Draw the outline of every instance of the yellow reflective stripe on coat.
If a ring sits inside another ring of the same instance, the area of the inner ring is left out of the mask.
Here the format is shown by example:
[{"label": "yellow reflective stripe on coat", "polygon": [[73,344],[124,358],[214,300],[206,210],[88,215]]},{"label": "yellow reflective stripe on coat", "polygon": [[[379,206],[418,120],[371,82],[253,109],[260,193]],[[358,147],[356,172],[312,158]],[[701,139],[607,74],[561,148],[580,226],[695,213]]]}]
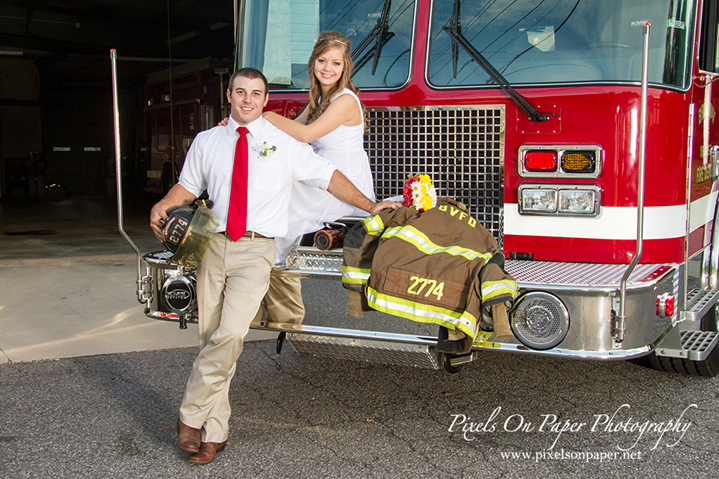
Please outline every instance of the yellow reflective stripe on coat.
[{"label": "yellow reflective stripe on coat", "polygon": [[375,215],[364,219],[363,223],[367,233],[375,236],[379,236],[385,228],[385,226],[383,222],[379,216]]},{"label": "yellow reflective stripe on coat", "polygon": [[500,281],[486,281],[481,284],[482,296],[482,301],[483,303],[497,296],[508,294],[514,299],[517,295],[518,287],[515,281],[511,280],[504,280]]},{"label": "yellow reflective stripe on coat", "polygon": [[465,311],[460,318],[460,322],[459,327],[462,331],[474,338],[476,337],[478,328],[477,324],[478,324],[477,318],[473,315],[466,311]]},{"label": "yellow reflective stripe on coat", "polygon": [[359,268],[347,266],[343,265],[341,269],[342,275],[342,282],[350,284],[366,284],[369,278],[370,274],[370,269],[366,268]]},{"label": "yellow reflective stripe on coat", "polygon": [[438,245],[429,239],[429,237],[413,226],[402,226],[398,227],[390,228],[383,234],[383,238],[395,237],[403,240],[413,245],[421,252],[428,255],[442,253],[446,253],[455,256],[461,256],[471,261],[478,258],[482,258],[486,262],[493,256],[489,253],[483,253],[459,246],[442,246]]},{"label": "yellow reflective stripe on coat", "polygon": [[474,325],[471,322],[472,315],[458,313],[449,309],[415,302],[377,292],[374,288],[368,287],[366,293],[368,303],[373,309],[407,319],[419,322],[432,323],[441,325],[450,329],[458,329],[467,334],[473,338],[476,336],[476,319]]}]

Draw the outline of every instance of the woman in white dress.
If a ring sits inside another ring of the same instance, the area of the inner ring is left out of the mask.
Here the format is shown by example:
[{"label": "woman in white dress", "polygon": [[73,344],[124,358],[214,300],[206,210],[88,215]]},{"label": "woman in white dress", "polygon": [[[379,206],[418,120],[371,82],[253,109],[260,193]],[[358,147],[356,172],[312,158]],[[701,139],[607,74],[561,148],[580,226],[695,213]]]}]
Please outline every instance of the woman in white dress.
[{"label": "woman in white dress", "polygon": [[[299,141],[309,143],[316,149],[318,154],[329,160],[364,194],[373,201],[376,200],[368,157],[363,147],[364,123],[364,108],[357,95],[358,90],[350,81],[353,66],[349,39],[334,30],[320,33],[308,63],[310,82],[310,100],[307,107],[296,119],[291,120],[273,112],[263,113],[264,117],[274,125]],[[322,229],[324,222],[330,222],[344,216],[366,216],[365,212],[341,201],[328,192],[296,182],[291,193],[288,232],[285,238],[276,238],[277,245],[275,267],[283,268],[289,251],[299,236]],[[278,274],[273,271],[268,292],[262,302],[262,306],[267,312],[266,321],[270,323],[298,324],[302,322],[305,311],[301,295],[301,286],[299,278]],[[263,316],[261,307],[256,322]],[[284,331],[280,335],[279,344],[284,336]]]},{"label": "woman in white dress", "polygon": [[[350,41],[343,35],[334,31],[326,31],[319,35],[308,64],[310,79],[310,100],[307,107],[294,121],[272,112],[266,112],[263,117],[299,141],[310,143],[318,154],[329,160],[361,191],[371,200],[375,200],[372,176],[367,155],[363,147],[364,124],[364,108],[357,95],[358,89],[351,83],[352,67]],[[324,222],[334,221],[343,216],[366,216],[365,212],[343,202],[324,190],[309,187],[301,183],[294,183],[291,199],[288,232],[286,238],[277,238],[276,264],[284,264],[288,253],[298,236],[322,229]]]}]

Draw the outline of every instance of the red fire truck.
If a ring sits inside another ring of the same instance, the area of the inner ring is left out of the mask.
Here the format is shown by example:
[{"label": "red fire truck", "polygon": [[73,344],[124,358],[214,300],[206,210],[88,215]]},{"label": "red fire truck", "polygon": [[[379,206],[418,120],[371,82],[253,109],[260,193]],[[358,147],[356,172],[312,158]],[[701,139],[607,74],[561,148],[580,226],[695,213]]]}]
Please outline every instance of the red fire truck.
[{"label": "red fire truck", "polygon": [[[263,324],[259,327],[284,332],[297,352],[458,370],[460,364],[492,351],[571,358],[613,360],[636,359],[661,370],[713,377],[719,372],[716,308],[719,277],[719,238],[716,233],[719,141],[713,83],[719,77],[717,0],[476,0],[374,0],[356,3],[327,0],[246,0],[237,2],[237,65],[261,69],[271,82],[269,109],[294,117],[307,100],[307,61],[315,38],[322,30],[339,30],[353,42],[354,82],[361,90],[370,125],[365,140],[378,198],[400,195],[408,175],[429,174],[441,195],[457,198],[498,239],[506,258],[505,266],[521,289],[509,318],[515,338],[496,342],[490,332],[480,334],[469,356],[449,356],[436,352],[437,325],[419,324],[377,313],[376,317],[335,319],[322,323],[308,316],[302,325]],[[194,320],[191,272],[169,265],[161,254],[145,256],[137,294],[152,318]],[[301,238],[288,261],[289,273],[325,278],[341,276],[342,250],[320,251]],[[171,305],[179,282],[191,293],[182,304]]]}]

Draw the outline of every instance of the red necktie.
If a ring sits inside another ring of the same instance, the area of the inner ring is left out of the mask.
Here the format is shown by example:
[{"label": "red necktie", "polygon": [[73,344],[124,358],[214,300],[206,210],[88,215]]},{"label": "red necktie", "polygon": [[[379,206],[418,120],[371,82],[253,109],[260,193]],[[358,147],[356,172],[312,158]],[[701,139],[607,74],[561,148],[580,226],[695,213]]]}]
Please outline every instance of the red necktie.
[{"label": "red necktie", "polygon": [[230,198],[226,231],[232,240],[236,241],[246,233],[247,227],[247,206],[248,184],[248,144],[247,137],[248,129],[245,127],[237,127],[239,137],[236,144],[231,186]]}]

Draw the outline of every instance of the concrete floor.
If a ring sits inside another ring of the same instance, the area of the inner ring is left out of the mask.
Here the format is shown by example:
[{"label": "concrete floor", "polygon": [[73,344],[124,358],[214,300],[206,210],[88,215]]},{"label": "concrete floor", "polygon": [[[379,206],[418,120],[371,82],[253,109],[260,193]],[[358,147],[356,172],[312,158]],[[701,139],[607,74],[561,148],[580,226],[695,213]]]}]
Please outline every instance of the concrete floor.
[{"label": "concrete floor", "polygon": [[[174,324],[147,318],[136,299],[135,284],[137,273],[137,261],[134,251],[118,232],[117,205],[113,199],[75,197],[59,201],[16,201],[0,202],[0,358],[0,364],[115,353],[197,346],[197,325],[190,324],[187,330],[181,330]],[[124,210],[125,229],[143,254],[162,249],[162,245],[154,238],[149,227],[149,209],[157,198],[136,195],[125,199]],[[248,340],[273,339],[277,333],[251,331]]]}]

